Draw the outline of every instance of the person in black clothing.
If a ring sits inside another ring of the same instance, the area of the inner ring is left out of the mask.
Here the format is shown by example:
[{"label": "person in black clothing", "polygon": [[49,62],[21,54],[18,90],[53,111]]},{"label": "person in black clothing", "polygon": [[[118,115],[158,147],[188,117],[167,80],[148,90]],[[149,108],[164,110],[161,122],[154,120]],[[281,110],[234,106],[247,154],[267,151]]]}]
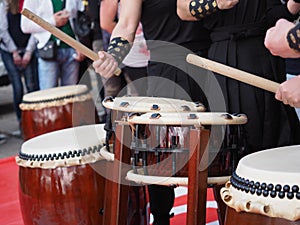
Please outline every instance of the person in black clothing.
[{"label": "person in black clothing", "polygon": [[[244,0],[235,5],[233,8],[226,10],[217,10],[217,6],[211,10],[210,15],[203,15],[205,25],[211,32],[212,45],[210,46],[208,57],[213,60],[260,76],[277,82],[282,83],[286,78],[284,59],[273,56],[264,45],[264,37],[267,29],[274,25],[278,19],[283,18],[294,20],[297,16],[291,8],[291,1],[284,5],[278,0],[270,0],[266,1],[254,0]],[[226,101],[226,105],[229,113],[236,112],[241,112],[246,114],[249,119],[245,126],[246,146],[247,153],[250,153],[265,149],[299,143],[300,140],[299,125],[294,109],[285,106],[274,98],[274,94],[260,89],[220,75],[216,75],[224,94]],[[190,16],[180,17],[185,20],[196,19],[190,12]],[[182,7],[182,10],[188,11],[191,9]],[[177,0],[180,2],[186,2],[182,0]]]},{"label": "person in black clothing", "polygon": [[[282,4],[280,0],[245,0],[241,1],[229,9],[223,10],[219,10],[219,5],[217,0],[193,0],[189,1],[181,0],[177,0],[177,7],[178,14],[182,20],[198,20],[204,22],[206,28],[211,31],[210,35],[212,42],[208,54],[208,58],[223,64],[281,83],[286,80],[285,65],[284,59],[278,57],[274,57],[264,46],[264,37],[267,29],[274,25],[279,18],[285,18],[292,21],[297,17],[292,9],[290,0],[287,4]],[[215,75],[223,91],[226,103],[227,113],[243,113],[247,115],[248,121],[244,126],[245,146],[244,155],[262,150],[277,147],[296,144],[300,143],[300,125],[294,109],[286,106],[274,98],[274,94],[227,77],[216,74]],[[221,217],[220,221],[224,221],[225,213],[224,202],[217,200],[221,213]],[[221,198],[217,194],[215,198]],[[205,7],[207,3],[210,7]]]},{"label": "person in black clothing", "polygon": [[30,92],[39,90],[39,86],[37,68],[37,59],[35,55],[36,41],[32,35],[22,33],[20,26],[20,20],[21,16],[20,12],[23,2],[22,0],[9,0],[0,2],[0,22],[1,56],[6,69],[8,73],[8,76],[13,88],[14,104],[16,115],[21,127],[21,110],[18,105],[22,102],[23,96],[25,92],[23,88],[22,75],[24,76],[25,84],[28,93]]}]

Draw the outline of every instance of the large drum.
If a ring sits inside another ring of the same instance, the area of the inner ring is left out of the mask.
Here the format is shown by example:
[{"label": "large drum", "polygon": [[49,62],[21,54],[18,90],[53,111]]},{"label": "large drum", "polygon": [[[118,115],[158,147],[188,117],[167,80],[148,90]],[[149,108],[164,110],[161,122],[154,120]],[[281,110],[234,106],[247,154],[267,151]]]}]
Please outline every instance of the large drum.
[{"label": "large drum", "polygon": [[237,168],[230,180],[221,191],[222,198],[228,207],[225,225],[237,224],[250,225],[300,225],[300,171],[299,163],[300,151],[300,146],[289,146],[266,150],[251,154],[244,157],[239,161]]},{"label": "large drum", "polygon": [[36,136],[52,131],[83,125],[94,124],[98,122],[98,117],[96,113],[96,109],[92,99],[92,97],[88,89],[85,85],[72,85],[68,86],[63,86],[29,93],[23,96],[23,100],[19,107],[22,109],[22,127],[23,137],[25,141]]},{"label": "large drum", "polygon": [[[134,172],[152,176],[179,177],[187,177],[188,173],[188,163],[190,155],[189,143],[190,131],[191,128],[198,127],[200,130],[206,126],[210,126],[211,130],[210,136],[208,177],[220,177],[220,179],[228,179],[237,163],[238,156],[243,151],[242,134],[239,132],[243,129],[240,127],[248,121],[246,115],[231,115],[227,113],[209,113],[211,112],[189,113],[184,112],[178,113],[161,113],[155,113],[135,114],[128,117],[127,121],[132,128],[132,142],[131,144],[133,168]],[[224,142],[221,133],[226,136]],[[211,127],[218,127],[215,130]]]},{"label": "large drum", "polygon": [[55,225],[70,224],[101,225],[103,217],[104,193],[104,186],[105,179],[92,169],[92,165],[105,163],[99,151],[103,145],[102,141],[104,137],[104,130],[102,125],[88,125],[74,128],[70,128],[52,132],[38,136],[27,141],[23,144],[20,152],[16,159],[19,169],[19,195],[21,208],[23,219],[25,225]]}]

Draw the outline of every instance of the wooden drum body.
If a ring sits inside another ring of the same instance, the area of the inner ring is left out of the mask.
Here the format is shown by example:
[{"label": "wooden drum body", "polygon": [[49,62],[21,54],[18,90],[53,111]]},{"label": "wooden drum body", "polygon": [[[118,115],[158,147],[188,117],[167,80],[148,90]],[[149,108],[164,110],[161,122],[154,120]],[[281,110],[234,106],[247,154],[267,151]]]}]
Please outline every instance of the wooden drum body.
[{"label": "wooden drum body", "polygon": [[51,132],[31,139],[25,142],[22,146],[22,150],[16,160],[19,167],[19,196],[24,225],[31,225],[76,224],[97,225],[102,224],[103,216],[102,216],[104,196],[105,179],[93,170],[90,164],[102,163],[103,158],[100,153],[102,145],[101,141],[104,137],[103,125],[88,125]]},{"label": "wooden drum body", "polygon": [[244,157],[240,160],[236,170],[233,174],[230,180],[225,187],[221,189],[221,197],[228,207],[225,224],[228,225],[234,224],[253,225],[263,224],[270,225],[293,225],[300,224],[300,169],[299,164],[300,150],[300,146],[289,146],[266,150],[251,154]]},{"label": "wooden drum body", "polygon": [[22,110],[22,127],[23,137],[25,141],[36,136],[53,131],[82,125],[93,124],[98,123],[98,118],[96,114],[96,110],[90,93],[85,85],[71,85],[69,86],[64,86],[33,92],[25,95],[24,94],[22,104],[19,105]]}]

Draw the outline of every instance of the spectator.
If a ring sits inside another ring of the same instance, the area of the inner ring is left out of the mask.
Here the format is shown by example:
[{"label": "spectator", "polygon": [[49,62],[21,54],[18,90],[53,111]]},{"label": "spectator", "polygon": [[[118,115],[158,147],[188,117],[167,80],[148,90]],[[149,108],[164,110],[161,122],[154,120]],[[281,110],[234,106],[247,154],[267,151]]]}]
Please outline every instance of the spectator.
[{"label": "spectator", "polygon": [[[33,35],[22,33],[20,24],[21,18],[20,10],[22,9],[23,1],[21,0],[7,0],[0,2],[0,34],[1,44],[0,46],[1,50],[1,56],[6,69],[8,73],[8,76],[13,88],[14,107],[19,124],[19,128],[21,128],[21,110],[18,105],[22,102],[24,91],[22,79],[22,75],[24,76],[25,84],[28,93],[39,89],[37,69],[37,62],[35,54],[36,45],[36,41]],[[16,134],[21,133],[18,130]]]},{"label": "spectator", "polygon": [[[40,53],[38,60],[38,68],[40,89],[45,89],[58,86],[60,77],[60,85],[73,85],[78,82],[79,70],[79,61],[83,60],[84,56],[80,53],[55,37],[38,25],[22,15],[21,20],[21,24],[22,30],[26,33],[32,33],[38,41],[38,46],[39,51],[48,44],[50,40],[57,44],[57,55],[51,59],[43,59]],[[67,34],[74,38],[75,36],[73,28],[73,20],[77,15],[77,11],[83,11],[83,5],[81,0],[45,0],[41,6],[41,3],[35,0],[24,0],[24,7],[25,7],[51,24],[57,27]]]}]

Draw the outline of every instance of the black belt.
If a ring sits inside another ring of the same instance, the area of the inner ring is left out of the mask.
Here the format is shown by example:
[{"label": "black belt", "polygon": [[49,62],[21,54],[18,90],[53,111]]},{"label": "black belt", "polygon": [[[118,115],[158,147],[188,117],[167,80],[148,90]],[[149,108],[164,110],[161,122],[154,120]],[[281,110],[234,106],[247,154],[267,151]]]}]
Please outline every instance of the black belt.
[{"label": "black belt", "polygon": [[215,28],[211,33],[210,37],[211,37],[212,42],[216,42],[228,40],[236,41],[237,40],[248,38],[248,37],[263,36],[265,35],[267,29],[264,23],[260,22],[262,23],[256,23],[239,25],[227,26],[219,28]]}]

